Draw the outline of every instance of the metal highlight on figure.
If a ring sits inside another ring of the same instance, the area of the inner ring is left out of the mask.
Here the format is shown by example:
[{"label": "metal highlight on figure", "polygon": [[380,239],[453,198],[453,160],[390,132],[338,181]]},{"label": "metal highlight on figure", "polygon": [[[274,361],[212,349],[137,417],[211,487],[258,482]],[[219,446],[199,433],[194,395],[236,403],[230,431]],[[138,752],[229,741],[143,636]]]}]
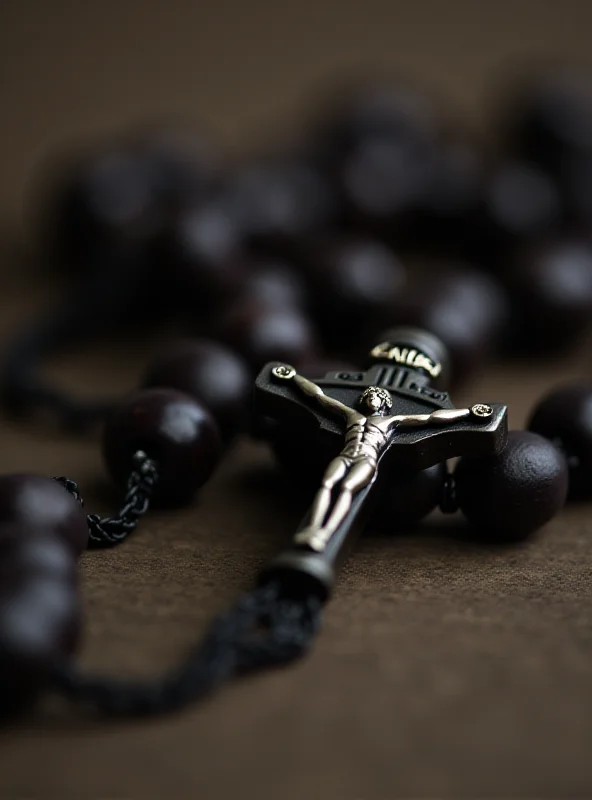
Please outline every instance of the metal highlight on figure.
[{"label": "metal highlight on figure", "polygon": [[295,543],[306,546],[318,552],[322,552],[333,534],[345,520],[351,508],[354,496],[375,480],[380,456],[389,444],[395,430],[399,428],[448,424],[464,419],[472,415],[472,409],[439,409],[428,414],[396,415],[387,414],[393,404],[389,391],[380,386],[368,386],[360,395],[357,410],[325,394],[320,386],[298,374],[291,366],[282,365],[274,369],[273,374],[278,379],[293,382],[299,391],[328,411],[343,418],[345,422],[345,444],[340,454],[331,461],[325,470],[321,487],[317,493],[312,507],[309,525],[296,534]]}]

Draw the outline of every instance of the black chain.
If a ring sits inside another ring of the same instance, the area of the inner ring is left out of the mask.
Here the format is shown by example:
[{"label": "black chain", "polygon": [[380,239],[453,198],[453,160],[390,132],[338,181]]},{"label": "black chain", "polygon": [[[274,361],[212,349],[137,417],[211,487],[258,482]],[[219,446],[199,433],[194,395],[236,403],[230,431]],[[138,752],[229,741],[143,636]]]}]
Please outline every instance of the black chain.
[{"label": "black chain", "polygon": [[242,596],[232,610],[215,619],[201,643],[180,666],[160,678],[143,682],[120,681],[108,678],[86,676],[70,665],[61,665],[54,671],[54,688],[70,700],[110,716],[143,716],[161,714],[176,710],[207,695],[225,680],[257,670],[294,661],[307,652],[320,626],[322,602],[315,594],[297,597],[287,595],[279,582],[274,581]]},{"label": "black chain", "polygon": [[[89,533],[88,547],[93,549],[111,547],[119,544],[127,538],[135,529],[141,516],[145,514],[148,510],[153,490],[158,478],[156,463],[142,451],[137,451],[133,457],[134,467],[129,477],[126,492],[122,506],[117,515],[113,516],[101,516],[97,514],[87,514]],[[54,478],[83,506],[83,501],[76,483],[65,477]]]}]

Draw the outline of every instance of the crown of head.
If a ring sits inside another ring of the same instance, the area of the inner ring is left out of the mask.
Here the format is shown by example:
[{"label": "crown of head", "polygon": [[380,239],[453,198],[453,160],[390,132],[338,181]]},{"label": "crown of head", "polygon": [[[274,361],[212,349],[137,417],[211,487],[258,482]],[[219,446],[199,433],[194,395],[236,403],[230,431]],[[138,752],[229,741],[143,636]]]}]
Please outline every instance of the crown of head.
[{"label": "crown of head", "polygon": [[382,387],[370,386],[361,394],[359,401],[360,406],[375,413],[386,412],[392,408],[392,399],[390,393]]}]

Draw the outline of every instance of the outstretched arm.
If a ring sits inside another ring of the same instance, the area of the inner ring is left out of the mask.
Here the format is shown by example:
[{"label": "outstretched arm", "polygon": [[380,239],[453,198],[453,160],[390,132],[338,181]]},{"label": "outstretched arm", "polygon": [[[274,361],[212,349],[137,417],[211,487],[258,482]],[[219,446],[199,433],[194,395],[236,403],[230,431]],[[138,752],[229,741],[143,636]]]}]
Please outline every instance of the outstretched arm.
[{"label": "outstretched arm", "polygon": [[451,423],[471,416],[471,408],[463,409],[440,409],[428,414],[406,415],[398,415],[389,417],[389,428],[394,427],[410,427],[427,426]]},{"label": "outstretched arm", "polygon": [[339,414],[347,419],[356,413],[353,409],[337,400],[326,395],[318,385],[298,374],[295,374],[292,379],[301,392],[312,398],[319,404],[328,410],[334,413]]}]

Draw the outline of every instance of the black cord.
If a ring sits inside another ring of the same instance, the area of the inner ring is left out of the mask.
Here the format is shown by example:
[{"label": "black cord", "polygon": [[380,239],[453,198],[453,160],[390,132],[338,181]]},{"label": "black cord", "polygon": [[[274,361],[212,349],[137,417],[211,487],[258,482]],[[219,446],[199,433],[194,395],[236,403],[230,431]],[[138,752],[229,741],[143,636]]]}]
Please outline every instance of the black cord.
[{"label": "black cord", "polygon": [[288,663],[304,655],[311,645],[320,626],[322,602],[314,593],[300,597],[288,595],[279,581],[273,581],[242,596],[232,610],[218,617],[211,625],[204,639],[180,666],[160,678],[143,682],[123,681],[100,677],[86,676],[69,664],[57,666],[53,675],[55,691],[69,700],[110,716],[149,716],[175,711],[207,695],[229,678],[265,668]]},{"label": "black cord", "polygon": [[[111,547],[120,544],[136,529],[139,520],[148,510],[153,490],[158,478],[156,463],[142,451],[137,451],[133,457],[134,467],[130,474],[122,506],[117,515],[113,516],[101,516],[97,514],[87,514],[89,533],[88,547],[93,549]],[[83,501],[76,483],[65,477],[54,478],[83,506]]]}]

